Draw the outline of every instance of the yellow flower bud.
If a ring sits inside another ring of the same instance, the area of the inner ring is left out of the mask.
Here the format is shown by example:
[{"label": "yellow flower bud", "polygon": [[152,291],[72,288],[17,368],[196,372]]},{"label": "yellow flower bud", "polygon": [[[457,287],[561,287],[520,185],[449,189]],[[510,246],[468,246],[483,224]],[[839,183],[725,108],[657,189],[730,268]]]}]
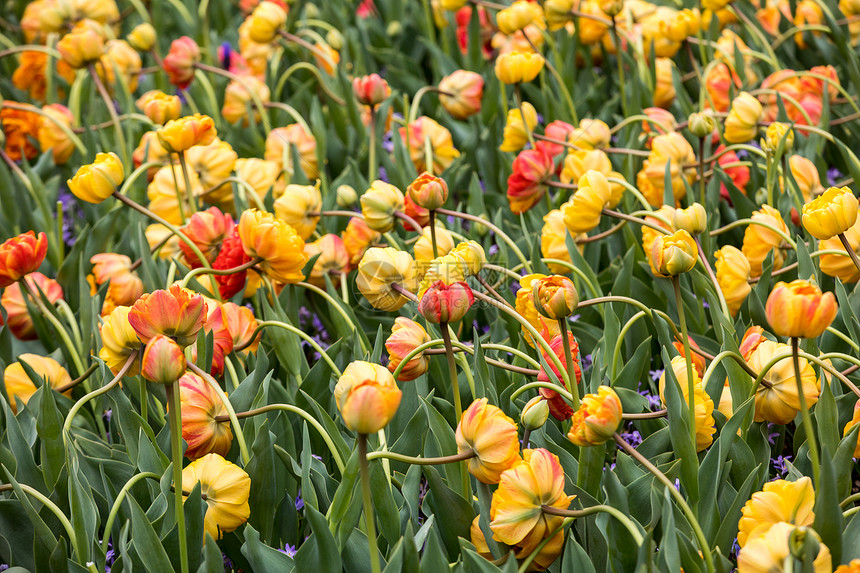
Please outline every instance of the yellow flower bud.
[{"label": "yellow flower bud", "polygon": [[73,68],[82,68],[99,59],[104,51],[104,40],[102,35],[91,27],[85,26],[78,26],[66,35],[57,43],[56,47],[65,62]]},{"label": "yellow flower bud", "polygon": [[124,178],[124,168],[118,156],[112,152],[108,153],[98,153],[94,162],[81,167],[73,178],[67,181],[68,187],[73,194],[80,199],[92,203],[100,203],[112,194],[122,182]]},{"label": "yellow flower bud", "polygon": [[405,207],[405,198],[402,192],[395,186],[377,179],[372,183],[370,188],[361,196],[360,201],[365,221],[370,228],[381,233],[391,231],[395,224],[395,212],[402,212]]},{"label": "yellow flower bud", "polygon": [[258,4],[249,18],[250,23],[249,30],[249,35],[252,41],[261,44],[266,44],[272,41],[276,36],[279,29],[285,25],[287,17],[287,11],[276,2],[263,1]]},{"label": "yellow flower bud", "polygon": [[615,391],[611,387],[600,385],[597,394],[585,394],[579,409],[573,416],[571,420],[572,424],[568,434],[568,439],[576,445],[582,447],[594,446],[602,444],[609,440],[618,428],[621,422],[623,412],[620,399]]},{"label": "yellow flower bud", "polygon": [[528,141],[528,133],[533,131],[537,124],[537,113],[534,107],[528,102],[523,102],[521,109],[509,109],[503,134],[503,142],[499,149],[500,151],[513,152],[517,152],[521,150]]},{"label": "yellow flower bud", "polygon": [[128,34],[127,39],[128,44],[133,48],[141,52],[145,52],[151,50],[155,43],[157,38],[157,33],[154,27],[148,23],[142,23],[137,26]]},{"label": "yellow flower bud", "polygon": [[214,142],[217,134],[212,118],[200,113],[169,121],[156,132],[159,142],[168,152],[180,153],[198,145],[205,146]]},{"label": "yellow flower bud", "polygon": [[711,135],[716,127],[716,121],[712,113],[706,112],[698,112],[691,114],[688,119],[688,125],[691,133],[698,138],[703,138]]},{"label": "yellow flower bud", "polygon": [[837,188],[831,187],[817,198],[803,206],[802,213],[802,222],[805,229],[818,240],[826,240],[843,233],[853,226],[858,217],[858,199],[848,187]]},{"label": "yellow flower bud", "polygon": [[362,361],[354,361],[348,365],[339,379],[334,390],[334,398],[346,426],[359,434],[373,434],[386,426],[398,409],[402,395],[391,373],[383,366]]},{"label": "yellow flower bud", "polygon": [[741,143],[746,142],[754,138],[758,129],[757,123],[761,120],[763,112],[762,104],[754,97],[746,92],[741,92],[733,101],[725,125],[724,138],[730,143]]},{"label": "yellow flower bud", "polygon": [[495,74],[500,81],[505,84],[515,84],[533,81],[544,67],[545,60],[540,54],[533,52],[523,52],[515,51],[498,56],[495,65]]},{"label": "yellow flower bud", "polygon": [[692,236],[686,230],[679,230],[670,235],[661,235],[654,240],[650,255],[653,269],[658,276],[677,276],[693,269],[698,259],[698,248]]},{"label": "yellow flower bud", "polygon": [[345,208],[354,205],[358,198],[356,190],[350,185],[342,184],[344,185],[339,185],[336,191],[336,200],[338,207]]},{"label": "yellow flower bud", "polygon": [[545,423],[548,418],[549,412],[549,407],[547,401],[540,396],[534,396],[524,407],[521,414],[521,422],[525,428],[532,431],[541,428]]},{"label": "yellow flower bud", "polygon": [[548,318],[556,320],[571,316],[575,311],[579,302],[579,296],[573,281],[567,277],[560,275],[555,275],[536,280],[532,284],[532,293],[534,306],[540,314]]},{"label": "yellow flower bud", "polygon": [[693,235],[701,234],[707,230],[707,214],[703,205],[697,202],[695,202],[685,209],[676,209],[674,213],[673,222],[674,228],[678,230],[682,229]]},{"label": "yellow flower bud", "polygon": [[356,278],[356,285],[359,290],[373,307],[385,311],[396,311],[410,300],[392,287],[396,284],[409,291],[414,289],[415,264],[411,256],[407,253],[391,247],[380,248],[374,247],[367,250],[358,265],[358,274]]},{"label": "yellow flower bud", "polygon": [[780,122],[774,122],[770,124],[766,130],[765,138],[761,139],[760,144],[764,150],[775,155],[779,148],[780,143],[784,144],[782,152],[786,153],[790,152],[793,147],[795,137],[793,129],[787,124]]},{"label": "yellow flower bud", "polygon": [[543,16],[543,12],[539,4],[530,2],[526,0],[517,0],[509,7],[501,10],[497,13],[496,18],[497,25],[500,31],[507,35],[511,35],[533,23],[541,28],[545,27]]},{"label": "yellow flower bud", "polygon": [[143,94],[135,103],[137,108],[147,116],[153,123],[162,125],[171,120],[177,119],[181,113],[181,101],[178,96],[166,94],[158,90],[152,90]]},{"label": "yellow flower bud", "polygon": [[603,209],[608,207],[612,193],[606,177],[598,171],[589,170],[579,179],[578,188],[574,194],[573,198],[561,207],[564,218],[564,223],[572,234],[586,233],[599,225]]},{"label": "yellow flower bud", "polygon": [[818,286],[809,281],[798,279],[789,283],[779,282],[775,285],[766,302],[766,315],[773,332],[779,336],[802,338],[816,338],[822,334],[835,318],[838,311],[836,299],[832,292],[822,293]]}]

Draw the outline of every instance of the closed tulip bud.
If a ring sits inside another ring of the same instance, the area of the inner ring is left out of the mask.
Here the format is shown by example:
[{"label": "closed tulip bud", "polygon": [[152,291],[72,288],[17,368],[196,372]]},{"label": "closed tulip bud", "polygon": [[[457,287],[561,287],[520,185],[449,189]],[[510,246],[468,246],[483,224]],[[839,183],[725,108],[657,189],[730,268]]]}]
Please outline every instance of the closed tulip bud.
[{"label": "closed tulip bud", "polygon": [[440,323],[459,322],[474,303],[474,296],[470,287],[464,281],[459,281],[448,284],[439,279],[429,287],[423,294],[418,304],[418,310],[425,319],[432,323]]},{"label": "closed tulip bud", "polygon": [[358,274],[356,278],[356,286],[362,294],[374,308],[386,311],[396,311],[410,300],[392,287],[396,284],[406,290],[414,290],[415,263],[412,257],[408,253],[389,247],[382,248],[372,247],[365,252],[358,265]]},{"label": "closed tulip bud", "polygon": [[564,204],[561,208],[566,226],[572,234],[586,233],[599,225],[602,213],[611,201],[612,191],[607,179],[601,172],[594,170],[588,170],[579,180],[578,187],[571,200]]},{"label": "closed tulip bud", "polygon": [[782,142],[783,148],[782,153],[789,153],[793,147],[795,138],[794,131],[789,125],[781,122],[772,122],[766,130],[765,137],[760,142],[762,148],[766,151],[772,154],[776,154]]},{"label": "closed tulip bud", "polygon": [[448,196],[448,187],[446,182],[442,178],[431,175],[430,173],[424,172],[415,179],[407,188],[407,192],[412,200],[419,206],[425,209],[434,210],[444,205]]},{"label": "closed tulip bud", "polygon": [[221,112],[222,117],[230,124],[235,124],[241,122],[242,127],[247,127],[250,121],[249,114],[249,108],[256,122],[260,122],[260,117],[254,102],[255,95],[264,106],[270,101],[270,90],[264,81],[253,75],[244,75],[241,82],[237,80],[231,81],[225,90],[224,101]]},{"label": "closed tulip bud", "polygon": [[762,104],[754,97],[746,92],[741,92],[732,103],[725,125],[724,138],[730,143],[744,143],[754,138],[758,129],[757,124],[761,119],[763,112]]},{"label": "closed tulip bud", "polygon": [[521,421],[524,427],[531,431],[537,430],[543,426],[548,418],[549,412],[549,404],[540,396],[534,396],[524,407],[521,414]]},{"label": "closed tulip bud", "polygon": [[802,211],[802,222],[805,229],[818,240],[826,240],[845,232],[852,227],[857,220],[858,214],[858,199],[848,187],[837,188],[831,186],[827,191],[812,201],[804,205]]},{"label": "closed tulip bud", "polygon": [[481,482],[489,484],[498,483],[502,473],[520,460],[519,445],[516,423],[499,408],[488,403],[486,397],[474,401],[463,413],[456,429],[456,438],[458,453],[464,453],[470,450],[475,451],[475,456],[466,461],[469,472]]},{"label": "closed tulip bud", "polygon": [[251,479],[245,471],[216,453],[210,453],[186,466],[182,471],[182,490],[190,492],[200,483],[200,493],[204,496],[206,507],[204,518],[204,531],[218,541],[225,533],[233,531],[247,521],[250,515],[249,499],[251,487]]},{"label": "closed tulip bud", "polygon": [[775,285],[766,302],[766,315],[773,332],[779,336],[802,338],[818,338],[832,322],[839,310],[833,292],[822,293],[818,286],[807,280],[798,279],[789,283],[779,282]]},{"label": "closed tulip bud", "polygon": [[716,263],[715,261],[716,277],[725,299],[729,310],[732,316],[736,315],[741,305],[752,290],[749,282],[751,271],[750,263],[742,251],[731,245],[726,245],[715,253]]},{"label": "closed tulip bud", "polygon": [[394,228],[396,212],[402,212],[405,206],[403,193],[395,186],[377,179],[372,183],[370,188],[361,196],[360,201],[363,215],[368,226],[372,229],[382,233],[390,231]]},{"label": "closed tulip bud", "polygon": [[360,434],[374,434],[387,425],[398,409],[402,395],[391,373],[383,366],[363,361],[354,361],[348,365],[339,379],[334,390],[334,397],[339,411],[347,428]]},{"label": "closed tulip bud", "polygon": [[545,27],[543,12],[539,4],[529,2],[526,0],[517,0],[510,6],[499,11],[496,16],[497,25],[502,34],[511,35],[531,24],[534,23],[541,27]]},{"label": "closed tulip bud", "polygon": [[174,340],[163,335],[159,334],[148,342],[144,351],[141,363],[141,374],[147,380],[161,384],[168,384],[176,382],[186,371],[185,357],[181,347]]},{"label": "closed tulip bud", "polygon": [[179,118],[181,113],[181,101],[178,96],[170,95],[164,93],[158,90],[152,90],[143,94],[135,103],[137,108],[142,112],[155,124],[162,125],[171,120]]},{"label": "closed tulip bud", "polygon": [[375,73],[353,79],[353,91],[359,103],[364,105],[375,106],[380,104],[390,95],[391,91],[387,81]]},{"label": "closed tulip bud", "polygon": [[141,52],[146,52],[152,49],[157,38],[157,33],[154,27],[148,23],[141,23],[134,28],[127,36],[127,41],[132,48]]},{"label": "closed tulip bud", "polygon": [[70,191],[79,199],[95,204],[100,203],[111,196],[124,179],[124,168],[118,156],[112,152],[108,153],[98,153],[94,162],[79,168],[75,176],[67,182]]},{"label": "closed tulip bud", "polygon": [[343,184],[339,186],[336,191],[336,201],[339,208],[346,208],[355,204],[358,199],[357,191],[350,185]]},{"label": "closed tulip bud", "polygon": [[47,238],[45,232],[40,232],[38,236],[32,230],[9,239],[0,245],[0,288],[4,288],[19,280],[28,274],[37,270],[45,258],[47,251]]},{"label": "closed tulip bud", "polygon": [[478,274],[483,268],[487,261],[485,252],[482,246],[475,241],[472,240],[458,243],[449,253],[460,257],[465,264],[465,276],[472,276]]},{"label": "closed tulip bud", "polygon": [[535,307],[540,314],[548,318],[555,320],[566,318],[574,314],[579,302],[579,296],[573,281],[567,277],[560,275],[555,275],[536,280],[532,284],[532,294]]},{"label": "closed tulip bud", "polygon": [[305,243],[295,230],[289,224],[269,213],[250,208],[242,213],[238,227],[238,232],[246,255],[251,258],[262,258],[259,266],[275,280],[290,284],[304,280],[303,268],[309,259],[304,252]]},{"label": "closed tulip bud", "polygon": [[249,35],[252,41],[261,44],[266,44],[274,40],[279,30],[285,25],[287,17],[287,12],[282,6],[275,2],[263,1],[258,4],[249,18],[250,23],[249,30]]},{"label": "closed tulip bud", "polygon": [[579,126],[572,131],[568,139],[580,148],[588,150],[595,149],[604,149],[610,146],[611,135],[611,131],[608,125],[601,120],[597,119],[584,118],[579,122]]},{"label": "closed tulip bud", "polygon": [[199,113],[169,121],[156,132],[159,142],[168,152],[181,153],[195,146],[207,146],[215,141],[217,134],[213,119],[208,116]]},{"label": "closed tulip bud", "polygon": [[600,445],[609,440],[618,428],[622,419],[622,407],[619,397],[613,389],[607,386],[600,386],[597,394],[585,394],[579,409],[572,418],[572,425],[567,438],[577,446],[584,447]]},{"label": "closed tulip bud", "polygon": [[675,229],[684,230],[693,235],[701,234],[707,230],[707,214],[703,205],[697,202],[695,202],[685,209],[676,209],[674,213],[673,222]]},{"label": "closed tulip bud", "polygon": [[85,26],[79,26],[68,33],[57,43],[56,47],[65,62],[71,67],[76,69],[85,67],[89,64],[98,60],[104,52],[104,40],[101,34],[92,28]]},{"label": "closed tulip bud", "polygon": [[614,18],[616,15],[620,14],[623,8],[624,4],[624,0],[600,0],[599,6],[601,11],[607,15]]},{"label": "closed tulip bud", "polygon": [[182,36],[172,42],[169,53],[163,58],[163,68],[167,74],[170,82],[178,88],[182,89],[186,88],[190,84],[194,77],[194,66],[200,59],[200,51],[198,46],[195,41],[187,36]]},{"label": "closed tulip bud", "polygon": [[343,48],[345,40],[341,32],[335,29],[330,29],[327,33],[325,38],[327,43],[335,50],[339,51]]},{"label": "closed tulip bud", "polygon": [[699,138],[704,138],[710,136],[716,128],[717,124],[715,118],[712,113],[706,112],[698,112],[690,114],[688,121],[688,126],[692,134]]},{"label": "closed tulip bud", "polygon": [[541,55],[535,52],[523,52],[515,51],[498,56],[495,63],[495,74],[500,81],[505,84],[512,84],[525,83],[533,81],[544,67],[545,60]]},{"label": "closed tulip bud", "polygon": [[463,120],[481,111],[484,82],[483,77],[475,72],[464,70],[458,70],[443,78],[439,84],[439,101],[448,113],[456,119]]},{"label": "closed tulip bud", "polygon": [[666,277],[680,275],[693,269],[698,259],[698,247],[691,235],[686,230],[680,230],[670,235],[661,235],[654,240],[650,255],[652,267],[657,275]]}]

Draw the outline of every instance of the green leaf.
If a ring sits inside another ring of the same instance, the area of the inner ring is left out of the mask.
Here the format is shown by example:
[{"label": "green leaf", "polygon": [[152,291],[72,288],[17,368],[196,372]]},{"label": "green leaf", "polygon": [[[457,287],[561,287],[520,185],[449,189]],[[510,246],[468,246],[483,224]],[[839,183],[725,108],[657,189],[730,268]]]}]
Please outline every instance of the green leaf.
[{"label": "green leaf", "polygon": [[372,500],[377,523],[382,534],[391,546],[395,545],[401,537],[399,511],[392,492],[392,487],[386,478],[381,460],[376,463],[370,462],[370,476]]},{"label": "green leaf", "polygon": [[441,543],[440,536],[437,528],[432,528],[429,533],[420,563],[420,573],[435,573],[448,570],[448,559],[445,554],[445,551]]},{"label": "green leaf", "polygon": [[275,471],[275,464],[271,433],[269,429],[269,419],[263,421],[252,445],[252,455],[245,469],[254,485],[251,490],[249,501],[251,512],[249,523],[259,530],[262,538],[271,543],[275,509],[280,498],[276,489],[276,480],[273,476]]},{"label": "green leaf", "polygon": [[578,573],[596,573],[593,563],[584,549],[576,540],[572,529],[568,532],[562,562],[562,569],[565,571],[575,571]]},{"label": "green leaf", "polygon": [[836,482],[836,470],[830,455],[830,449],[827,444],[821,444],[821,466],[818,486],[816,490],[814,511],[815,515],[814,529],[820,534],[823,543],[830,549],[834,564],[840,562],[842,551],[842,535],[844,523]]},{"label": "green leaf", "polygon": [[678,545],[678,532],[675,527],[673,507],[674,507],[670,497],[669,491],[664,489],[664,500],[661,526],[663,533],[660,549],[658,557],[665,565],[665,571],[680,571],[680,563]]},{"label": "green leaf", "polygon": [[173,570],[173,567],[162,544],[149,519],[135,499],[131,496],[126,498],[131,508],[133,539],[134,549],[147,571],[154,573],[161,573]]},{"label": "green leaf", "polygon": [[475,513],[470,503],[445,485],[436,469],[432,466],[424,466],[423,471],[429,486],[429,491],[425,500],[437,518],[441,535],[451,561],[456,561],[459,551],[458,537],[469,538],[469,532]]},{"label": "green leaf", "polygon": [[68,484],[69,488],[70,520],[75,531],[77,543],[75,550],[79,558],[89,561],[93,561],[92,545],[95,538],[98,525],[98,511],[93,500],[93,494],[88,482],[81,473],[77,457],[73,456],[70,461],[69,476]]},{"label": "green leaf", "polygon": [[[295,569],[295,561],[285,554],[262,543],[258,531],[250,525],[246,525],[244,529],[244,541],[240,551],[251,564],[254,571],[282,571],[287,573]],[[319,569],[316,562],[309,571],[331,571],[331,569]],[[312,537],[307,540],[299,552],[311,541]],[[297,553],[296,563],[300,557]],[[315,511],[310,507],[308,511]],[[340,557],[336,551],[335,556]]]},{"label": "green leaf", "polygon": [[[341,556],[336,543],[329,529],[324,516],[312,507],[306,505],[305,514],[310,524],[313,533],[301,546],[295,556],[294,561],[299,571],[312,571],[316,573],[340,573],[342,569]],[[276,570],[274,569],[259,569],[263,570]]]},{"label": "green leaf", "polygon": [[[698,474],[698,460],[696,452],[691,440],[689,421],[689,408],[678,383],[687,383],[687,380],[681,381],[676,380],[672,367],[667,367],[665,371],[666,377],[665,391],[666,401],[670,422],[669,427],[671,440],[675,457],[681,460],[681,470],[682,482],[688,493],[690,500],[694,502],[699,499]],[[670,365],[671,363],[664,347],[663,352],[663,364]]]}]

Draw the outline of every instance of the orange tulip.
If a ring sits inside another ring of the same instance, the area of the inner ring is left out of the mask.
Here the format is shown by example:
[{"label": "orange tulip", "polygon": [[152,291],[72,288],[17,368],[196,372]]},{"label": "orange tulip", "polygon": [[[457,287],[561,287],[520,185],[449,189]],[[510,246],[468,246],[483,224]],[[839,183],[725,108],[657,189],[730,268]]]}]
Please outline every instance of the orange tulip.
[{"label": "orange tulip", "polygon": [[822,294],[818,286],[809,281],[798,279],[790,283],[778,282],[767,299],[766,314],[774,333],[780,336],[803,338],[816,338],[822,334],[835,318],[838,311],[835,296],[830,292]]},{"label": "orange tulip", "polygon": [[383,366],[363,361],[354,361],[348,365],[339,379],[334,390],[334,398],[346,426],[359,434],[373,434],[386,426],[393,417],[399,406],[402,394],[390,372]]},{"label": "orange tulip", "polygon": [[182,428],[182,436],[188,445],[184,455],[189,459],[195,460],[212,452],[225,457],[231,448],[233,436],[229,421],[218,422],[215,417],[227,415],[227,410],[219,396],[212,387],[197,375],[188,372],[179,379]]},{"label": "orange tulip", "polygon": [[185,373],[186,367],[185,357],[181,347],[173,340],[159,333],[146,344],[141,362],[141,374],[145,379],[158,384],[171,384],[175,382]]},{"label": "orange tulip", "polygon": [[[388,369],[393,373],[409,353],[424,343],[430,342],[430,338],[425,329],[418,323],[406,317],[397,317],[391,333],[385,344],[389,356]],[[413,380],[424,374],[429,369],[429,357],[420,352],[411,358],[409,362],[402,368],[397,380],[403,382]]]},{"label": "orange tulip", "polygon": [[291,226],[269,213],[250,208],[242,213],[238,228],[239,235],[246,255],[252,258],[262,258],[259,266],[275,280],[286,283],[295,283],[304,280],[303,268],[308,259],[304,251],[304,242]]},{"label": "orange tulip", "polygon": [[214,142],[217,134],[212,118],[198,113],[193,115],[169,121],[162,127],[156,131],[160,143],[169,152],[181,153],[197,145],[205,146]]},{"label": "orange tulip", "polygon": [[186,347],[195,342],[199,331],[203,326],[207,316],[206,305],[203,296],[174,284],[167,290],[160,290],[142,295],[134,304],[128,314],[128,321],[143,342],[148,342],[159,334],[172,338],[182,347]]},{"label": "orange tulip", "polygon": [[37,270],[42,263],[47,253],[47,238],[44,232],[40,232],[38,236],[31,230],[0,243],[0,288],[5,288],[28,274]]},{"label": "orange tulip", "polygon": [[[24,295],[18,283],[13,283],[4,290],[0,302],[6,313],[8,326],[13,335],[20,340],[35,340],[37,337]],[[37,272],[32,272],[25,279],[32,292],[37,293],[40,289],[52,304],[63,298],[63,289],[57,281]],[[2,324],[2,317],[0,317],[0,324]]]},{"label": "orange tulip", "polygon": [[516,423],[496,406],[488,404],[486,397],[473,402],[463,413],[456,431],[456,438],[459,454],[473,449],[476,455],[467,461],[469,472],[482,482],[490,484],[499,482],[501,474],[520,460],[518,435]]},{"label": "orange tulip", "polygon": [[572,425],[566,437],[577,446],[584,447],[600,445],[611,439],[621,422],[622,410],[621,400],[611,387],[600,385],[597,394],[585,394],[579,409],[572,418]]}]

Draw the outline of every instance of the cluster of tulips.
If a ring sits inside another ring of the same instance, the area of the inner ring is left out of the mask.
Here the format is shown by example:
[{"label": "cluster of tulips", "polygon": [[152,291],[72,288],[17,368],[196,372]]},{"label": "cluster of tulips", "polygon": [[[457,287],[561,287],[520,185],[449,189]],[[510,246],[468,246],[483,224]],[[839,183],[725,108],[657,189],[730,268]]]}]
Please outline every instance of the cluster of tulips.
[{"label": "cluster of tulips", "polygon": [[0,564],[38,571],[368,571],[541,571],[860,572],[860,309],[855,288],[860,278],[859,162],[853,125],[860,120],[860,2],[849,0],[650,2],[643,0],[421,0],[363,0],[359,5],[293,0],[206,0],[194,6],[181,0],[34,0],[0,17],[0,404]]}]

